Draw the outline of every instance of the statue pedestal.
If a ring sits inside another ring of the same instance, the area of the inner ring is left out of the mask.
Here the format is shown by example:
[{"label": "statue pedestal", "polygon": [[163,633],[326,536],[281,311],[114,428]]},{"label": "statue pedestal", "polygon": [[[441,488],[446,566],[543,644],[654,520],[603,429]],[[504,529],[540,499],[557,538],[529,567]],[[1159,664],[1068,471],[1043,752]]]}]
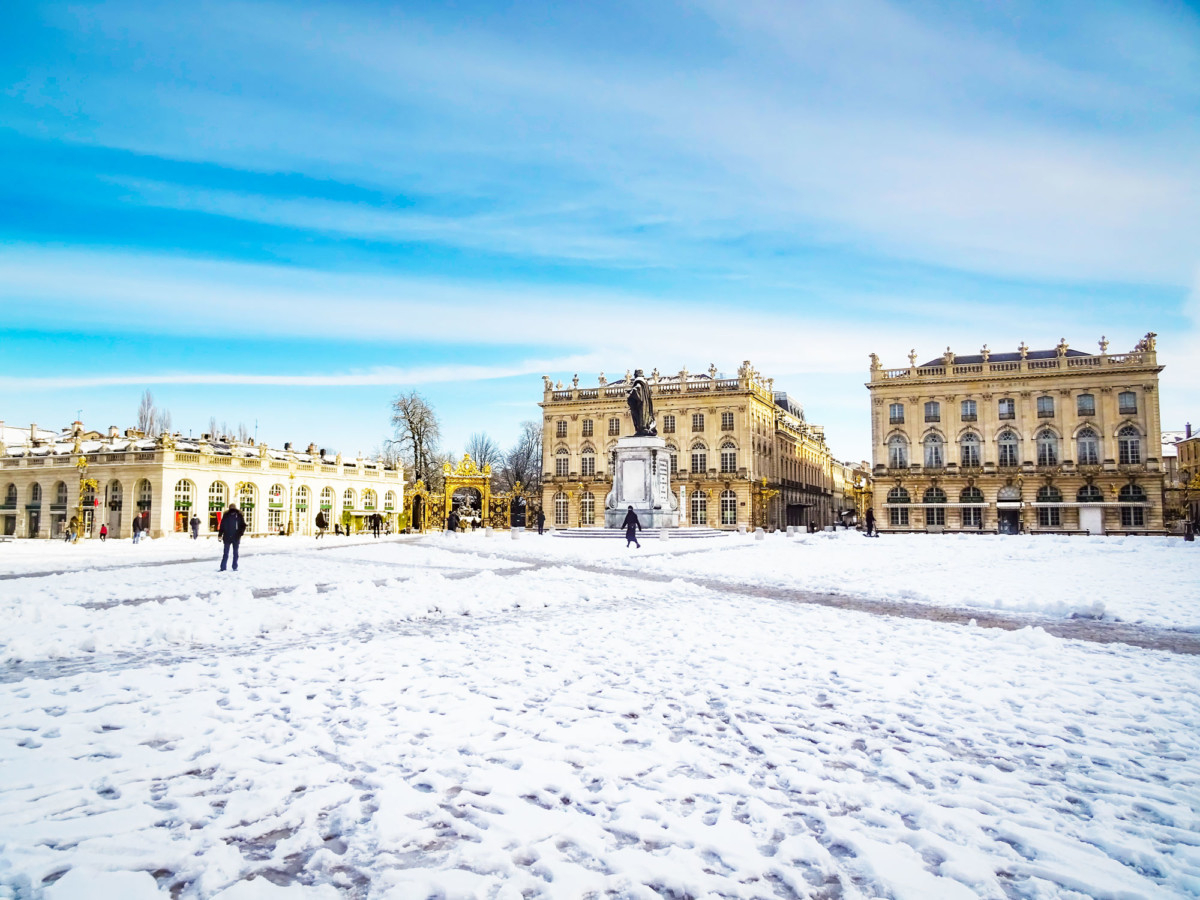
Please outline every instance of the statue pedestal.
[{"label": "statue pedestal", "polygon": [[634,509],[643,528],[679,527],[678,499],[670,491],[670,460],[665,441],[659,437],[641,436],[619,438],[612,457],[613,488],[605,500],[605,527],[620,528],[630,505]]}]

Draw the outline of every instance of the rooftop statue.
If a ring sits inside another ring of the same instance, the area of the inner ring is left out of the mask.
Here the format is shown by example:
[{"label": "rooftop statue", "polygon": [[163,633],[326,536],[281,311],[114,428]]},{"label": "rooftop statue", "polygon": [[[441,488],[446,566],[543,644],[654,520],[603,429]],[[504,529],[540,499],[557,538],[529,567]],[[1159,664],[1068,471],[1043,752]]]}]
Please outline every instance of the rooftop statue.
[{"label": "rooftop statue", "polygon": [[633,421],[635,436],[657,436],[656,420],[654,412],[650,386],[644,375],[643,370],[639,368],[635,370],[631,386],[626,398],[628,403]]}]

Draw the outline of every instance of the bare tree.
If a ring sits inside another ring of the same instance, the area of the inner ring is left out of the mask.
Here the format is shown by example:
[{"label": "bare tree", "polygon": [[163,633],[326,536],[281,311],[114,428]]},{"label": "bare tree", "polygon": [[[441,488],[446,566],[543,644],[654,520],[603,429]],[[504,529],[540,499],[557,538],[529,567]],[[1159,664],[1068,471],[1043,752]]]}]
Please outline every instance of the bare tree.
[{"label": "bare tree", "polygon": [[467,443],[466,451],[481,470],[485,465],[489,465],[496,469],[502,461],[502,453],[497,443],[484,432],[478,432],[471,435]]},{"label": "bare tree", "polygon": [[251,431],[244,422],[239,422],[237,429],[237,442],[245,444],[251,443],[253,439]]},{"label": "bare tree", "polygon": [[208,425],[208,434],[215,440],[220,434],[220,432],[216,417],[211,416]]},{"label": "bare tree", "polygon": [[435,476],[440,479],[441,467],[437,452],[440,439],[440,425],[437,415],[425,399],[416,390],[398,395],[392,402],[392,422],[396,436],[392,443],[397,446],[401,457],[414,480],[422,480],[430,486]]},{"label": "bare tree", "polygon": [[542,428],[541,423],[533,421],[522,422],[521,431],[516,442],[507,452],[500,468],[499,478],[502,490],[510,490],[519,482],[527,490],[539,495],[542,475]]},{"label": "bare tree", "polygon": [[137,413],[137,429],[147,435],[152,437],[169,430],[171,426],[171,417],[169,411],[158,408],[155,404],[151,391],[147,388],[142,396]]}]

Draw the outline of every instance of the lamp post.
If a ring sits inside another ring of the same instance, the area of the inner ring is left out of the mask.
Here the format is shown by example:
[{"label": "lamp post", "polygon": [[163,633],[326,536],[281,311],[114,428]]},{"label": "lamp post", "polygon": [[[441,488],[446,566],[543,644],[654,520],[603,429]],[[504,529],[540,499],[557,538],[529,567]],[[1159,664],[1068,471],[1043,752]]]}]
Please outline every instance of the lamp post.
[{"label": "lamp post", "polygon": [[81,454],[76,464],[79,474],[79,491],[77,503],[76,521],[78,529],[75,540],[78,541],[78,537],[83,528],[84,520],[84,496],[88,489],[94,491],[98,489],[99,484],[97,479],[87,477],[88,462],[86,456]]}]

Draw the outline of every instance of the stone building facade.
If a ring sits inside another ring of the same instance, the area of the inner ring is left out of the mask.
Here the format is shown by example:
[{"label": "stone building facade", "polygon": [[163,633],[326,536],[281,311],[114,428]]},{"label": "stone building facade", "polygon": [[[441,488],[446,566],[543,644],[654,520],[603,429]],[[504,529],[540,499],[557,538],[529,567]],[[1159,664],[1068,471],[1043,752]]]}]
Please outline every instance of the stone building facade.
[{"label": "stone building facade", "polygon": [[314,533],[317,512],[325,511],[331,530],[335,522],[348,523],[358,531],[371,514],[379,513],[396,529],[403,506],[403,471],[372,460],[327,457],[312,444],[305,452],[210,439],[209,435],[197,440],[169,434],[150,439],[136,432],[88,432],[78,422],[66,431],[49,433],[32,425],[20,443],[12,442],[13,428],[4,429],[5,441],[0,441],[0,535],[36,538],[61,538],[69,519],[77,514],[84,478],[97,480],[98,488],[84,491],[82,536],[98,537],[100,524],[108,524],[110,538],[131,537],[134,515],[140,516],[151,537],[184,532],[194,512],[201,519],[201,535],[215,532],[228,503],[236,502],[247,518],[248,534]]},{"label": "stone building facade", "polygon": [[1182,439],[1175,444],[1181,497],[1180,504],[1187,519],[1194,527],[1200,526],[1200,434],[1193,434],[1190,422]]},{"label": "stone building facade", "polygon": [[[680,523],[735,530],[738,526],[776,528],[813,522],[822,525],[834,522],[833,461],[821,427],[806,422],[802,407],[745,361],[734,378],[721,377],[714,365],[705,373],[660,374],[656,368],[648,377],[660,435],[669,445],[672,490],[680,497]],[[603,525],[605,499],[612,485],[611,454],[619,437],[633,435],[633,426],[626,400],[631,374],[610,383],[602,373],[594,387],[580,387],[577,375],[568,387],[544,377],[543,414],[543,505],[549,526],[568,527]]]},{"label": "stone building facade", "polygon": [[957,356],[948,349],[943,357],[918,365],[915,351],[907,368],[885,369],[872,353],[870,389],[875,488],[872,504],[881,530],[974,530],[1016,532],[1162,533],[1164,529],[1158,382],[1155,335],[1151,332],[1129,353],[1109,354],[1104,338],[1096,355],[1070,349],[1064,339],[1052,350],[1031,351],[1023,345],[1014,353],[993,353],[985,347],[979,355]]}]

